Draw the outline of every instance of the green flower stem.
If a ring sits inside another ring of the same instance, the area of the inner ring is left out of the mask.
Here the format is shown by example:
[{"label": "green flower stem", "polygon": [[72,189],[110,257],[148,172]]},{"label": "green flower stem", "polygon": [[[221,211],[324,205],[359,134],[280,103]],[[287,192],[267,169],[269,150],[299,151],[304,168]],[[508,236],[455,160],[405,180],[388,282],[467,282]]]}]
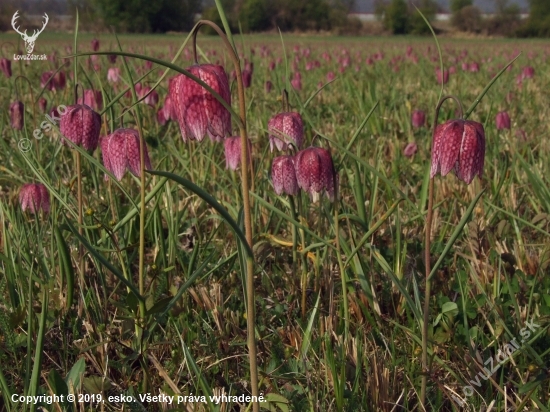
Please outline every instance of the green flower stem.
[{"label": "green flower stem", "polygon": [[[428,197],[427,216],[425,226],[425,253],[424,257],[425,269],[425,295],[423,315],[422,334],[422,370],[421,391],[420,398],[423,409],[426,410],[426,401],[427,379],[430,368],[428,363],[427,344],[428,336],[429,306],[431,291],[431,282],[430,278],[431,268],[430,248],[431,238],[431,229],[433,217],[434,179],[430,177],[429,186]],[[438,122],[439,112],[441,107],[445,100],[452,99],[458,104],[460,112],[460,119],[463,115],[463,108],[461,103],[455,96],[443,96],[436,107],[433,125],[432,146],[435,135]]]},{"label": "green flower stem", "polygon": [[[213,22],[206,20],[201,20],[196,25],[193,32],[193,45],[196,46],[196,36],[201,26],[206,25],[214,29],[223,41],[226,48],[233,63],[236,75],[237,83],[237,90],[239,101],[239,111],[240,121],[239,125],[241,141],[241,173],[244,217],[245,235],[249,247],[253,250],[253,241],[251,217],[250,195],[249,190],[250,190],[248,168],[250,155],[248,152],[248,142],[246,126],[246,111],[244,87],[239,59],[227,37],[219,27]],[[247,277],[246,281],[247,297],[247,337],[249,353],[251,386],[252,396],[259,397],[256,346],[255,333],[255,311],[254,266],[253,258],[247,255],[246,262],[246,269]],[[253,412],[259,412],[259,402],[253,402]]]}]

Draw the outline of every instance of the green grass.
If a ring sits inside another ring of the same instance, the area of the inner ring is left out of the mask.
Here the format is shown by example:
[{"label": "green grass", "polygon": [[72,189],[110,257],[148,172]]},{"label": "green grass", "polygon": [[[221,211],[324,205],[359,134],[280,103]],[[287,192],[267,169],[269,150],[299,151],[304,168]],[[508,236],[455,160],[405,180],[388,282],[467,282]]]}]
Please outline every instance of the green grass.
[{"label": "green grass", "polygon": [[[0,237],[0,411],[31,410],[31,404],[11,403],[11,395],[102,394],[101,410],[167,410],[174,406],[139,400],[139,394],[192,396],[250,393],[246,337],[244,258],[234,230],[205,197],[203,191],[225,208],[238,228],[242,223],[239,177],[225,170],[223,145],[209,141],[183,143],[177,123],[159,126],[154,108],[140,104],[140,120],[154,170],[173,173],[196,184],[199,190],[153,173],[146,175],[145,254],[145,294],[137,296],[140,180],[127,174],[120,183],[105,180],[99,149],[83,158],[84,216],[83,236],[79,236],[74,155],[54,130],[38,142],[31,133],[45,118],[31,100],[41,94],[49,105],[73,104],[72,59],[66,67],[67,88],[57,91],[41,90],[40,75],[63,64],[59,61],[12,63],[13,78],[0,77]],[[280,94],[286,83],[284,59],[270,72],[269,63],[283,57],[279,35],[234,36],[242,57],[255,62],[251,88],[246,89],[248,130],[253,146],[254,170],[253,208],[257,339],[261,392],[268,398],[270,410],[353,411],[420,410],[421,329],[424,288],[423,239],[431,140],[430,128],[412,129],[410,118],[413,109],[425,109],[430,126],[441,89],[434,76],[439,61],[433,40],[422,38],[357,38],[283,35],[291,74],[294,60],[307,47],[311,53],[297,62],[304,88],[290,92],[290,108],[300,112],[306,124],[306,144],[330,147],[339,176],[338,233],[335,229],[334,207],[326,197],[315,203],[302,193],[297,220],[293,218],[288,198],[275,195],[269,177],[271,161],[267,131],[268,119],[282,110]],[[550,146],[548,142],[550,109],[547,43],[533,40],[462,40],[441,38],[444,65],[457,67],[444,91],[459,97],[467,109],[500,69],[522,51],[520,58],[497,80],[469,117],[485,125],[487,146],[483,179],[467,186],[453,176],[436,177],[431,256],[435,264],[475,196],[485,190],[466,225],[433,277],[430,306],[428,410],[461,410],[451,397],[458,393],[474,411],[490,404],[494,412],[512,406],[544,411],[550,409],[550,364],[548,322],[550,311]],[[185,38],[181,36],[119,36],[123,50],[170,61]],[[108,58],[99,55],[97,71],[80,56],[77,76],[84,88],[102,89],[107,104],[130,82],[118,57],[123,80],[115,85],[107,83]],[[505,364],[479,386],[470,383],[499,348],[521,335],[528,321],[540,325]],[[44,182],[50,191],[51,213],[34,216],[20,211],[18,189],[26,182]],[[35,53],[66,55],[74,35],[44,33],[38,37]],[[198,36],[201,63],[218,61],[231,71],[220,41],[214,36]],[[20,98],[26,106],[24,131],[12,130],[9,121],[9,103]],[[124,96],[102,115],[106,126],[119,128],[121,112],[133,102]],[[181,403],[178,410],[240,410],[237,404]],[[496,131],[494,117],[500,110],[507,110],[512,120],[512,131]],[[64,401],[55,410],[98,410],[95,402],[72,405]],[[141,60],[127,59],[133,80],[146,74]],[[535,67],[536,75],[517,86],[516,77],[527,64]],[[101,51],[117,50],[115,37],[100,34]],[[89,52],[92,35],[78,34],[79,52]],[[305,104],[332,70],[338,78]],[[139,401],[130,405],[108,400],[108,396],[132,395]],[[80,282],[78,249],[85,249],[87,270]],[[461,61],[480,63],[480,73],[462,72]],[[410,159],[403,156],[405,144],[415,141],[419,151]],[[443,106],[439,122],[455,116],[450,101]],[[157,67],[142,82],[152,86],[161,76]],[[292,226],[298,226],[298,253],[292,254]],[[338,70],[345,49],[352,63],[342,74]],[[31,151],[22,153],[16,144],[24,137],[31,141]],[[306,273],[306,307],[302,317],[302,273]],[[163,103],[171,72],[157,88]],[[186,69],[193,61],[184,54],[174,63]],[[383,59],[367,66],[366,57],[383,51]],[[318,60],[322,67],[306,72],[305,61]],[[124,127],[137,127],[133,116],[123,116]],[[145,300],[146,316],[139,320],[139,298]],[[408,44],[418,58],[417,65],[405,55]],[[16,43],[18,36],[5,33],[0,40]],[[470,384],[476,392],[465,399],[463,388]],[[264,81],[273,81],[273,92],[264,92]],[[347,297],[349,313],[345,319],[343,295]],[[268,57],[262,57],[261,45],[268,48]],[[233,83],[233,109],[237,99]],[[27,76],[29,84],[15,77]],[[515,134],[523,129],[525,140]]]}]

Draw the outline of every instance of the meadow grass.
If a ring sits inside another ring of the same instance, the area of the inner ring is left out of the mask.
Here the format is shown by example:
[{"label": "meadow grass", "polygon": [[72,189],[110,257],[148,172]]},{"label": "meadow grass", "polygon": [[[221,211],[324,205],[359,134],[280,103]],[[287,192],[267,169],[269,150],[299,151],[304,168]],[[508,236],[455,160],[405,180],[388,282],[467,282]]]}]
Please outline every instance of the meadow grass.
[{"label": "meadow grass", "polygon": [[[223,145],[206,140],[183,143],[177,123],[158,124],[156,114],[167,93],[169,73],[156,89],[161,98],[156,108],[139,103],[137,112],[154,170],[174,175],[145,174],[145,283],[142,295],[138,290],[140,180],[128,173],[121,182],[106,180],[99,150],[82,156],[84,222],[79,232],[76,184],[75,149],[62,145],[57,128],[38,141],[31,134],[46,118],[36,105],[39,95],[48,100],[48,107],[73,104],[72,58],[66,59],[67,87],[54,92],[40,87],[40,74],[60,67],[73,42],[73,34],[41,34],[34,54],[56,52],[56,60],[12,63],[13,77],[0,77],[1,192],[0,207],[0,411],[35,410],[37,405],[12,401],[12,395],[100,394],[104,403],[88,397],[85,403],[58,403],[55,410],[169,410],[175,406],[155,401],[141,402],[138,394],[195,396],[250,394],[246,325],[244,253],[229,222],[243,226],[239,175],[225,169]],[[433,118],[441,90],[434,73],[440,61],[433,40],[425,38],[355,38],[283,34],[286,60],[279,35],[234,36],[242,58],[254,63],[251,88],[246,89],[248,134],[252,141],[254,186],[251,191],[255,265],[256,331],[261,390],[268,411],[420,411],[422,317],[425,284],[423,242]],[[456,67],[443,91],[457,96],[467,109],[494,75],[521,52],[519,59],[494,84],[469,117],[486,127],[486,153],[483,179],[468,186],[452,175],[436,178],[431,252],[434,265],[477,194],[484,192],[433,278],[430,305],[427,410],[548,410],[550,406],[549,344],[550,284],[549,94],[550,74],[546,67],[550,49],[544,41],[444,39],[440,39],[445,68]],[[330,148],[339,177],[339,200],[332,205],[325,196],[315,203],[305,193],[297,196],[298,216],[287,196],[276,196],[269,177],[273,154],[268,150],[267,121],[282,110],[281,91],[288,87],[287,74],[300,70],[303,90],[289,90],[291,109],[300,112],[306,125],[306,143]],[[100,55],[95,63],[85,56],[78,57],[78,79],[84,88],[102,90],[105,107],[133,81],[153,86],[166,69],[155,65],[149,74],[142,60],[126,58],[132,81],[123,68],[121,55],[113,65]],[[183,35],[120,35],[122,50],[170,61],[182,43]],[[17,198],[20,186],[37,181],[48,186],[52,206],[49,214],[22,213]],[[137,128],[135,116],[123,112],[133,101],[123,96],[102,113],[102,136],[121,126]],[[200,62],[219,62],[230,72],[229,60],[216,36],[199,36]],[[184,401],[178,410],[246,410],[240,403],[191,402]],[[17,99],[25,103],[25,127],[21,132],[10,127],[9,104]],[[486,363],[515,338],[521,347],[495,371]],[[496,130],[495,114],[505,109],[511,116],[512,130]],[[427,112],[428,126],[416,129],[411,126],[411,112],[417,108]],[[114,36],[98,35],[101,52],[119,50]],[[116,84],[107,83],[107,68],[121,67],[122,79]],[[92,35],[78,34],[79,52],[89,52]],[[518,84],[516,78],[525,66],[535,67],[535,76]],[[455,107],[447,101],[438,122],[455,117]],[[183,69],[193,64],[191,53],[184,53],[174,62]],[[419,149],[411,159],[404,156],[403,148],[414,141]],[[461,62],[479,62],[480,72],[462,71]],[[337,78],[313,97],[331,70]],[[79,248],[85,250],[86,272],[79,273]],[[297,253],[293,254],[292,227],[300,232]],[[20,139],[29,139],[30,151],[19,150]],[[19,37],[7,33],[0,40],[15,43]],[[136,403],[112,398],[121,395],[134,396]],[[307,72],[306,62],[315,60],[321,65]],[[223,206],[229,218],[215,211],[214,204]],[[263,87],[267,79],[275,86],[269,94]],[[346,55],[352,64],[338,72]],[[140,298],[145,304],[145,316],[140,316]],[[366,63],[375,53],[382,57]]]}]

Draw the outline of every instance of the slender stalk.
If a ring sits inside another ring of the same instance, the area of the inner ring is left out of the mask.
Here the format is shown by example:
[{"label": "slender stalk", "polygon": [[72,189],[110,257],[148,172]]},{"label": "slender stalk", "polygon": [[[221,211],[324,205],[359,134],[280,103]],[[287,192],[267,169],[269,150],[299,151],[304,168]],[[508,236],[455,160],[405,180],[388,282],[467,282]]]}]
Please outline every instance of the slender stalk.
[{"label": "slender stalk", "polygon": [[[248,142],[246,126],[246,111],[244,87],[239,59],[227,37],[219,27],[213,22],[206,20],[201,20],[196,24],[193,34],[193,44],[196,48],[196,36],[200,27],[207,25],[214,29],[218,34],[224,43],[234,66],[237,82],[237,91],[239,100],[239,104],[241,148],[241,160],[242,164],[241,171],[244,218],[245,234],[247,242],[251,249],[253,248],[253,238],[252,231],[248,168],[244,166],[249,164]],[[254,278],[254,264],[252,256],[247,256],[246,261],[246,271],[247,277],[246,281],[247,297],[247,340],[249,352],[251,387],[252,395],[258,400],[259,394],[255,332],[255,301]],[[252,402],[253,412],[259,412],[259,402]]]},{"label": "slender stalk", "polygon": [[[425,270],[425,293],[423,313],[422,336],[422,368],[421,393],[420,398],[423,409],[426,410],[426,400],[427,380],[430,368],[428,361],[427,348],[429,313],[429,307],[431,292],[431,282],[430,278],[431,268],[430,248],[431,244],[431,229],[433,216],[434,180],[431,176],[429,183],[427,215],[425,227],[425,248],[424,252]],[[460,111],[460,119],[463,115],[463,108],[461,103],[455,96],[446,96],[441,98],[436,108],[433,126],[432,145],[436,130],[440,109],[445,100],[452,99],[458,104]]]},{"label": "slender stalk", "polygon": [[[339,237],[339,228],[338,205],[338,198],[339,194],[338,185],[335,180],[334,185],[335,190],[333,206],[334,208],[334,223],[335,237],[336,253],[340,272],[342,287],[342,291],[344,310],[345,333],[344,334],[344,348],[347,343],[349,334],[349,310],[347,292],[347,288],[345,272],[345,267],[342,260],[341,253],[341,249]],[[336,176],[334,178],[336,181]]]},{"label": "slender stalk", "polygon": [[431,271],[430,252],[430,246],[431,228],[433,216],[433,203],[434,179],[430,178],[429,184],[428,203],[427,215],[425,233],[425,253],[424,257],[425,263],[425,276],[426,280],[425,291],[425,296],[423,313],[422,338],[422,365],[423,369],[422,373],[421,390],[421,403],[426,411],[425,405],[427,381],[428,372],[427,345],[429,314],[429,306],[431,291],[431,280],[428,278]]},{"label": "slender stalk", "polygon": [[[297,245],[298,241],[297,236],[297,229],[296,225],[292,224],[291,228],[292,236],[292,263],[293,270],[292,272],[294,276],[297,272]],[[290,207],[291,211],[291,215],[294,220],[298,222],[295,204],[293,196],[290,195],[289,198]]]},{"label": "slender stalk", "polygon": [[[306,298],[307,276],[307,255],[301,252],[301,281],[300,286],[302,291],[301,302],[302,321],[305,321],[306,317]],[[298,202],[298,211],[297,216],[301,216],[305,215],[304,210],[301,193],[297,194]],[[305,233],[303,229],[299,228],[300,234],[300,238],[302,251],[306,249],[305,242]],[[293,216],[297,221],[296,217]]]},{"label": "slender stalk", "polygon": [[[82,237],[83,233],[83,202],[82,187],[81,156],[80,152],[76,151],[76,157],[77,179],[77,191],[78,213],[79,233]],[[84,289],[84,278],[85,266],[83,248],[80,243],[79,250],[79,257],[80,279],[80,285],[83,291]]]},{"label": "slender stalk", "polygon": [[[141,131],[141,126],[138,122],[139,126],[140,150],[140,223],[139,246],[139,292],[141,296],[144,296],[145,287],[144,276],[145,234],[145,208],[146,204],[145,197],[145,160],[144,147],[145,143]],[[139,300],[140,315],[138,320],[140,324],[140,333],[143,329],[146,309],[144,300]],[[148,382],[145,379],[145,384]]]}]

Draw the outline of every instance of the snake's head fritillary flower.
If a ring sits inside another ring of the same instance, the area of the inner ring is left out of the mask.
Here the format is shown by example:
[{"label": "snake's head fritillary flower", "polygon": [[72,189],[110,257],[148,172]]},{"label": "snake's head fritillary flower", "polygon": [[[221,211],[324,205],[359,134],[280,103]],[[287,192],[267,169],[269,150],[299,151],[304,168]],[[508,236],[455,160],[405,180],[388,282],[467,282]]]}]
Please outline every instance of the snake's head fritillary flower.
[{"label": "snake's head fritillary flower", "polygon": [[476,174],[481,178],[483,173],[485,152],[485,133],[482,124],[474,121],[467,121],[460,119],[456,119],[437,126],[434,134],[432,148],[432,157],[430,177],[432,178],[438,173],[444,176],[453,170],[458,178],[469,185],[472,181]]},{"label": "snake's head fritillary flower", "polygon": [[60,123],[60,131],[65,137],[76,145],[81,146],[88,151],[94,151],[98,144],[101,125],[101,116],[86,104],[78,104],[65,107],[65,113],[62,113]]},{"label": "snake's head fritillary flower", "polygon": [[271,172],[271,177],[274,189],[277,194],[280,195],[284,193],[290,195],[297,195],[299,190],[296,174],[296,170],[294,162],[294,157],[289,155],[277,157],[273,160]]},{"label": "snake's head fritillary flower", "polygon": [[115,64],[116,63],[117,55],[109,54],[111,55],[107,55],[107,57],[108,61],[112,64]]},{"label": "snake's head fritillary flower", "polygon": [[250,70],[246,69],[245,68],[242,72],[243,85],[245,88],[249,88],[251,84],[251,81],[252,73]]},{"label": "snake's head fritillary flower", "polygon": [[502,111],[502,112],[497,113],[495,121],[497,130],[510,129],[511,127],[511,122],[510,117],[506,111]]},{"label": "snake's head fritillary flower", "polygon": [[66,75],[64,71],[59,71],[54,77],[55,88],[58,90],[61,90],[65,88],[66,84]]},{"label": "snake's head fritillary flower", "polygon": [[266,81],[264,86],[265,90],[266,93],[270,93],[270,92],[272,89],[273,85],[271,81],[269,80]]},{"label": "snake's head fritillary flower", "polygon": [[425,112],[421,110],[416,110],[412,112],[411,120],[412,126],[415,128],[419,128],[425,126],[426,118]]},{"label": "snake's head fritillary flower", "polygon": [[[136,129],[123,128],[119,128],[109,135],[101,139],[101,148],[104,167],[108,170],[120,181],[124,175],[127,169],[137,177],[141,177],[140,148],[140,136]],[[146,169],[152,169],[147,149],[144,141],[144,157]]]},{"label": "snake's head fritillary flower", "polygon": [[42,113],[46,113],[47,105],[47,101],[45,98],[41,97],[38,101],[38,105],[40,110]]},{"label": "snake's head fritillary flower", "polygon": [[172,98],[171,98],[170,94],[168,94],[165,99],[164,104],[162,108],[163,114],[165,118],[166,121],[170,120],[178,122],[177,121],[177,116],[173,102]]},{"label": "snake's head fritillary flower", "polygon": [[109,82],[116,83],[119,81],[120,73],[120,68],[116,67],[112,67],[108,69],[107,75],[107,79]]},{"label": "snake's head fritillary flower", "polygon": [[52,71],[49,71],[42,73],[40,80],[40,87],[50,91],[55,90],[55,84]]},{"label": "snake's head fritillary flower", "polygon": [[[209,92],[199,84],[184,75],[178,75],[169,83],[169,91],[180,128],[183,140],[195,140],[202,141],[207,132],[211,139],[220,141],[231,133],[231,117],[229,111]],[[222,66],[209,64],[191,66],[188,71],[200,79],[220,95],[228,105],[232,104],[228,78],[226,73]]]},{"label": "snake's head fritillary flower", "polygon": [[535,71],[533,67],[529,66],[523,68],[521,75],[523,79],[529,78],[533,78],[535,74]]},{"label": "snake's head fritillary flower", "polygon": [[94,38],[93,40],[92,38],[91,44],[92,50],[95,52],[99,50],[99,45],[100,47],[99,40]]},{"label": "snake's head fritillary flower", "polygon": [[40,183],[30,183],[22,186],[19,196],[19,202],[23,213],[27,210],[31,213],[36,214],[41,210],[48,214],[50,210],[50,203],[49,194],[46,187]]},{"label": "snake's head fritillary flower", "polygon": [[302,84],[301,77],[295,77],[290,81],[291,85],[295,90],[300,91],[302,88]]},{"label": "snake's head fritillary flower", "polygon": [[471,62],[469,66],[469,71],[472,72],[479,72],[480,68],[478,63],[476,62]]},{"label": "snake's head fritillary flower", "polygon": [[146,104],[152,107],[154,107],[158,104],[159,98],[158,92],[155,90],[151,91],[151,87],[147,86],[141,90],[140,97],[146,96],[143,101]]},{"label": "snake's head fritillary flower", "polygon": [[296,172],[297,182],[300,188],[309,193],[315,202],[318,199],[320,194],[325,190],[332,202],[334,200],[335,188],[337,181],[337,177],[330,152],[324,148],[314,147],[310,147],[297,153],[294,160]]},{"label": "snake's head fritillary flower", "polygon": [[446,84],[449,80],[449,70],[445,69],[441,72],[440,68],[436,69],[436,74],[437,82],[440,84]]},{"label": "snake's head fritillary flower", "polygon": [[6,77],[6,78],[10,78],[12,75],[11,65],[11,61],[8,59],[4,58],[0,58],[0,70],[3,72]]},{"label": "snake's head fritillary flower", "polygon": [[408,143],[403,152],[404,156],[409,157],[409,158],[415,155],[418,149],[417,144],[414,142],[410,142],[412,143]]},{"label": "snake's head fritillary flower", "polygon": [[16,101],[11,103],[9,108],[10,116],[10,122],[13,129],[19,130],[23,130],[24,120],[24,104],[20,101]]},{"label": "snake's head fritillary flower", "polygon": [[[233,171],[237,169],[241,162],[241,158],[242,150],[241,140],[242,140],[240,136],[236,136],[232,137],[224,138],[224,144],[226,164],[226,168]],[[250,156],[252,151],[251,143],[249,139],[247,139],[248,145],[248,156]]]},{"label": "snake's head fritillary flower", "polygon": [[92,89],[87,89],[83,91],[83,97],[78,97],[78,104],[82,105],[82,104],[86,105],[90,107],[94,110],[101,110],[103,107],[103,100],[101,91],[96,91]]},{"label": "snake's head fritillary flower", "polygon": [[268,125],[268,130],[271,150],[272,152],[275,145],[278,150],[286,150],[288,143],[292,143],[299,151],[301,148],[303,143],[304,133],[304,128],[302,119],[300,114],[296,112],[284,112],[276,115],[269,120]]}]

